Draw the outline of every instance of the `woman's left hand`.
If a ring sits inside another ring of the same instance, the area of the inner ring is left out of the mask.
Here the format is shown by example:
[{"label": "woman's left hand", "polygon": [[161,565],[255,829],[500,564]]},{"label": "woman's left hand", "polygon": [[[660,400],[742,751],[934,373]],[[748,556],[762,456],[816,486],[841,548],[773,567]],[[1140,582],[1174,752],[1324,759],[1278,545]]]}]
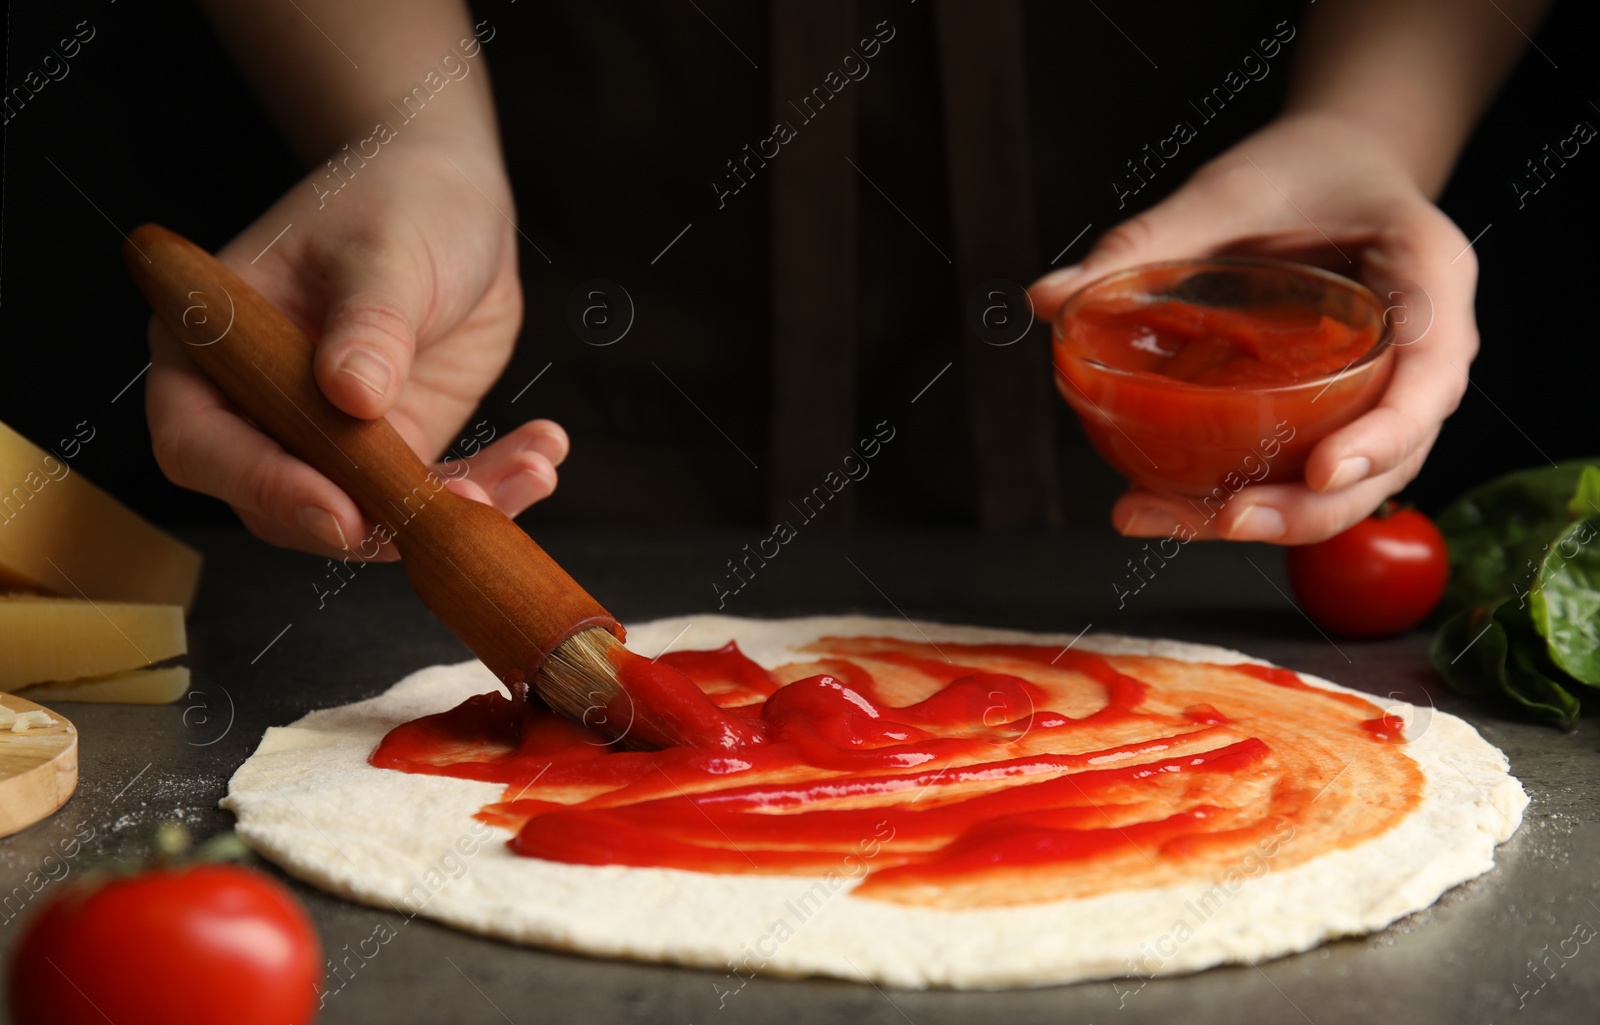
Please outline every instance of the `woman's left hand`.
[{"label": "woman's left hand", "polygon": [[1322,440],[1310,453],[1302,482],[1242,488],[1211,521],[1200,522],[1186,502],[1136,489],[1120,497],[1112,511],[1113,524],[1125,536],[1167,536],[1183,524],[1197,536],[1298,545],[1323,540],[1357,523],[1416,476],[1441,427],[1468,388],[1467,370],[1479,346],[1473,304],[1478,264],[1466,237],[1426,196],[1381,141],[1349,122],[1323,113],[1281,117],[1198,170],[1183,186],[1159,204],[1109,230],[1080,264],[1054,272],[1030,286],[1037,315],[1049,321],[1070,294],[1099,277],[1139,263],[1220,255],[1258,255],[1313,264],[1360,279],[1384,300],[1397,349],[1393,379],[1375,409]]}]

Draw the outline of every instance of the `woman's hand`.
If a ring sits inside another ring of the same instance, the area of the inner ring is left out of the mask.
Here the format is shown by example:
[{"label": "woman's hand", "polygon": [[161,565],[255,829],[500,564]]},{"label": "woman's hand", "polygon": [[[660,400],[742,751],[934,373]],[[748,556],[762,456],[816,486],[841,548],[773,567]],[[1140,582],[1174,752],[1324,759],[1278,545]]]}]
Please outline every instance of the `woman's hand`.
[{"label": "woman's hand", "polygon": [[1326,114],[1301,114],[1283,117],[1204,166],[1168,199],[1107,232],[1083,262],[1044,277],[1029,289],[1039,317],[1051,319],[1069,294],[1107,273],[1146,262],[1217,255],[1258,255],[1313,264],[1363,280],[1385,302],[1397,349],[1393,379],[1376,408],[1318,443],[1309,456],[1303,482],[1248,487],[1235,494],[1214,519],[1201,523],[1183,501],[1133,489],[1117,501],[1111,516],[1119,532],[1134,536],[1168,535],[1181,524],[1203,537],[1299,544],[1324,540],[1362,519],[1416,476],[1446,417],[1455,410],[1468,384],[1467,369],[1479,346],[1473,306],[1477,264],[1467,239],[1428,199],[1382,142],[1349,120]]},{"label": "woman's hand", "polygon": [[[295,187],[217,255],[286,314],[315,342],[315,376],[327,398],[348,414],[367,419],[384,416],[423,460],[434,460],[454,444],[464,423],[509,360],[523,313],[512,202],[497,146],[444,146],[413,129],[388,142],[332,196],[325,166]],[[148,330],[153,362],[147,385],[147,409],[156,458],[171,481],[228,502],[252,532],[273,543],[317,553],[348,555],[375,529],[351,499],[325,476],[291,455],[242,417],[184,355],[183,348],[154,317]],[[504,434],[469,460],[467,473],[453,467],[448,487],[514,515],[552,493],[569,440],[556,423],[536,419]],[[379,558],[395,559],[392,545]]]}]

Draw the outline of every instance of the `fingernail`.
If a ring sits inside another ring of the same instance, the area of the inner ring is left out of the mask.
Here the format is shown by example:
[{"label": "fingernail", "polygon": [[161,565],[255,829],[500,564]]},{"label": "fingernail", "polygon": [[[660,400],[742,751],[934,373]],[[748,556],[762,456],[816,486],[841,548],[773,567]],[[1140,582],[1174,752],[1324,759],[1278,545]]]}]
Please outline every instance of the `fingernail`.
[{"label": "fingernail", "polygon": [[1363,456],[1345,458],[1339,461],[1323,490],[1330,491],[1345,488],[1366,478],[1371,470],[1371,461]]},{"label": "fingernail", "polygon": [[388,362],[376,354],[364,349],[357,349],[348,354],[338,368],[338,372],[351,376],[376,393],[380,398],[385,396],[393,377],[393,371]]},{"label": "fingernail", "polygon": [[555,485],[545,477],[529,469],[509,475],[495,486],[491,493],[495,505],[502,508],[513,507],[524,507],[554,491]]},{"label": "fingernail", "polygon": [[1281,537],[1286,531],[1286,525],[1283,517],[1279,511],[1269,506],[1255,505],[1247,508],[1236,518],[1226,535],[1229,540],[1248,541],[1270,541]]},{"label": "fingernail", "polygon": [[1054,271],[1039,280],[1036,284],[1041,287],[1056,288],[1068,282],[1082,273],[1083,269],[1082,264],[1074,264]]},{"label": "fingernail", "polygon": [[342,550],[348,549],[348,544],[343,531],[336,517],[327,509],[316,506],[305,506],[299,512],[297,517],[301,528],[324,544]]},{"label": "fingernail", "polygon": [[1159,508],[1145,507],[1135,511],[1121,531],[1126,536],[1149,537],[1169,535],[1179,524],[1177,520],[1169,514]]},{"label": "fingernail", "polygon": [[546,448],[552,445],[557,449],[564,449],[567,443],[566,435],[558,427],[539,427],[530,432],[520,447],[520,451],[534,451],[545,452]]}]

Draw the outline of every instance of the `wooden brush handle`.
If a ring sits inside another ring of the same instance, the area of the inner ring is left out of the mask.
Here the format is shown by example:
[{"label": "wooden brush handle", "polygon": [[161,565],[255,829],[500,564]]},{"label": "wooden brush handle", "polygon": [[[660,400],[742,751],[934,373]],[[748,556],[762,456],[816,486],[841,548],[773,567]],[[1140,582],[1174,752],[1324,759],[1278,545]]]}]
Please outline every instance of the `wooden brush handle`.
[{"label": "wooden brush handle", "polygon": [[286,316],[230,270],[185,238],[157,225],[144,225],[133,232],[123,254],[135,280],[162,323],[185,344],[185,353],[261,430],[339,485],[396,544],[413,587],[431,611],[508,685],[527,682],[554,648],[580,629],[599,625],[622,637],[619,623],[502,512],[451,492],[384,419],[362,420],[340,411],[324,396],[313,375],[313,344]]}]

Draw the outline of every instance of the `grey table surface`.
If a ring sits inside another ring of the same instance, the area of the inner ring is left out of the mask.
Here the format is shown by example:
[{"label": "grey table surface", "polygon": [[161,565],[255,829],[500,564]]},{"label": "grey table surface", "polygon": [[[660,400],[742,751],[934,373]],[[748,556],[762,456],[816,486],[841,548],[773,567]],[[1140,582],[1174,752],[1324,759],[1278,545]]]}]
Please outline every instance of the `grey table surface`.
[{"label": "grey table surface", "polygon": [[[386,922],[399,934],[331,987],[321,1022],[594,1022],[736,1023],[853,1021],[921,1025],[982,1019],[1051,1023],[1240,1022],[1594,1022],[1600,1019],[1600,945],[1572,939],[1600,929],[1600,719],[1567,734],[1444,694],[1427,663],[1425,633],[1379,642],[1330,642],[1302,618],[1286,597],[1279,552],[1262,546],[1190,545],[1133,594],[1125,563],[1142,544],[1104,532],[1026,535],[931,532],[827,534],[815,530],[790,543],[722,611],[762,617],[855,611],[1042,630],[1163,636],[1229,646],[1360,689],[1463,715],[1505,753],[1533,799],[1519,833],[1499,850],[1495,869],[1378,934],[1332,942],[1298,956],[1139,984],[1135,979],[1001,992],[898,991],[842,981],[757,979],[738,989],[722,973],[600,960],[511,946],[340,900],[293,881],[330,952],[344,952]],[[76,795],[56,816],[0,842],[0,897],[12,890],[73,832],[94,831],[89,848],[138,850],[159,820],[180,819],[202,836],[228,827],[231,816],[216,807],[235,768],[251,753],[266,727],[289,723],[308,711],[374,696],[412,669],[465,657],[464,649],[420,607],[396,565],[362,567],[337,592],[327,562],[270,549],[235,529],[190,534],[207,555],[206,577],[189,626],[195,691],[172,707],[63,705],[81,732],[81,781]],[[539,534],[552,553],[625,621],[712,610],[728,559],[763,533],[654,536],[558,532]],[[10,952],[28,915],[60,883],[50,883],[18,914],[0,912],[0,953]]]}]

